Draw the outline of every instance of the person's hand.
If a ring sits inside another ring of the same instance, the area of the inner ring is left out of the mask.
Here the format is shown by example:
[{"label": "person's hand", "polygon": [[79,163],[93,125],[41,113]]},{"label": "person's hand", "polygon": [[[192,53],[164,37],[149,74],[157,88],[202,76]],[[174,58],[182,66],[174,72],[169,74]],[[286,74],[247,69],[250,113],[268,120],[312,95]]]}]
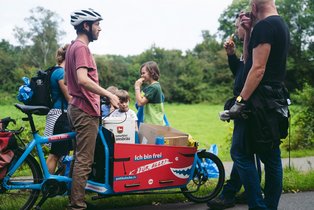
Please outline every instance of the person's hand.
[{"label": "person's hand", "polygon": [[227,41],[224,43],[224,47],[226,51],[227,55],[231,55],[235,54],[235,45],[233,41],[229,42],[231,41]]},{"label": "person's hand", "polygon": [[233,39],[234,35],[232,34],[229,38],[224,44],[224,47],[227,53],[227,55],[231,55],[235,54],[235,44]]},{"label": "person's hand", "polygon": [[115,95],[113,94],[111,94],[110,98],[110,102],[113,107],[118,108],[119,108],[120,102],[119,98]]},{"label": "person's hand", "polygon": [[246,32],[250,33],[252,29],[253,22],[251,13],[247,13],[249,12],[245,13],[244,12],[240,14],[240,22],[241,26],[245,29]]},{"label": "person's hand", "polygon": [[140,88],[142,85],[144,81],[144,78],[139,78],[135,83],[135,89]]},{"label": "person's hand", "polygon": [[235,119],[242,118],[246,119],[248,115],[243,112],[244,111],[246,107],[245,103],[241,103],[236,101],[234,105],[230,108],[229,113],[228,113],[230,117],[230,119]]},{"label": "person's hand", "polygon": [[219,112],[219,117],[221,121],[225,121],[230,122],[230,119],[229,110],[226,110]]}]

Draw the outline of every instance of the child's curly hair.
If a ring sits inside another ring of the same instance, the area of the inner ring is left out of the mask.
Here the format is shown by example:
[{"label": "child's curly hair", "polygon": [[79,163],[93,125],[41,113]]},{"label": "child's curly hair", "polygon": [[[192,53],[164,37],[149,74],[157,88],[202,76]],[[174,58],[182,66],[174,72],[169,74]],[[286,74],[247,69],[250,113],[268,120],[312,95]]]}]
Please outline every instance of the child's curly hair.
[{"label": "child's curly hair", "polygon": [[64,45],[65,46],[59,48],[56,53],[55,58],[59,66],[65,59],[65,56],[67,48],[68,48],[69,44],[68,44]]}]

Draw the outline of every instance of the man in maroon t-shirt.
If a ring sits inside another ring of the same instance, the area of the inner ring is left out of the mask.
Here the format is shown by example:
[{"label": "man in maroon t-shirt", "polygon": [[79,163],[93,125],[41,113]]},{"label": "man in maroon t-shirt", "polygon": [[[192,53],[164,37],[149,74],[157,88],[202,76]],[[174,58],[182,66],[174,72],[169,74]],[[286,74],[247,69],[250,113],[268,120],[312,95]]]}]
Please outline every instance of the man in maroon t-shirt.
[{"label": "man in maroon t-shirt", "polygon": [[114,106],[118,107],[119,101],[118,97],[114,95],[99,85],[97,67],[94,59],[88,47],[89,43],[98,39],[100,30],[99,21],[103,19],[98,13],[91,9],[74,11],[71,15],[71,23],[74,27],[77,33],[77,37],[68,48],[66,53],[65,80],[68,87],[69,93],[72,97],[68,107],[68,113],[70,122],[76,132],[77,132],[75,145],[74,149],[75,161],[73,166],[72,177],[71,202],[69,208],[73,210],[84,209],[88,208],[85,202],[85,188],[88,177],[91,171],[91,166],[93,162],[95,146],[99,122],[100,112],[100,96],[104,96],[108,97]]}]

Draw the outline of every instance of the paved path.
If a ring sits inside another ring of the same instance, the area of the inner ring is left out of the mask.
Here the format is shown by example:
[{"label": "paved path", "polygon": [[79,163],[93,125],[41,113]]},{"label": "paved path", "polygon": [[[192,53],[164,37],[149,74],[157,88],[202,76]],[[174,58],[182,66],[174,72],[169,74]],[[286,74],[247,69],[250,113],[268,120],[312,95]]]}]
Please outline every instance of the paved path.
[{"label": "paved path", "polygon": [[[314,210],[314,190],[309,192],[289,193],[282,194],[279,205],[278,210]],[[177,209],[184,210],[207,210],[208,208],[205,203],[200,204],[196,204],[191,202],[183,202],[185,203],[163,204],[153,205],[139,206],[109,209],[107,210],[179,210]],[[305,171],[314,170],[314,156],[309,156],[311,157],[293,158],[290,159],[286,158],[282,158],[283,167],[293,167],[301,171]],[[223,162],[225,169],[227,178],[229,177],[231,170],[232,166],[232,162]],[[247,205],[237,205],[234,207],[228,209],[233,210],[246,210],[248,209]]]},{"label": "paved path", "polygon": [[[293,193],[282,194],[279,205],[278,210],[313,210],[314,208],[314,193],[312,190],[311,192],[307,192]],[[208,209],[207,205],[203,203],[201,204],[196,204],[191,202],[188,202],[184,203],[166,204],[154,205],[138,206],[134,207],[130,207],[111,209],[106,209],[109,210],[206,210]],[[229,208],[227,209],[234,210],[246,210],[249,208],[245,205],[236,205],[235,207]],[[100,209],[103,210],[105,209]]]},{"label": "paved path", "polygon": [[[309,156],[311,157],[293,158],[291,158],[289,162],[289,160],[288,158],[284,158],[282,159],[283,167],[289,167],[289,164],[291,168],[295,168],[298,170],[303,171],[314,170],[314,156]],[[233,162],[223,162],[225,168],[226,176],[229,177],[232,167]],[[290,162],[290,164],[288,163]],[[314,210],[314,207],[313,208]]]}]

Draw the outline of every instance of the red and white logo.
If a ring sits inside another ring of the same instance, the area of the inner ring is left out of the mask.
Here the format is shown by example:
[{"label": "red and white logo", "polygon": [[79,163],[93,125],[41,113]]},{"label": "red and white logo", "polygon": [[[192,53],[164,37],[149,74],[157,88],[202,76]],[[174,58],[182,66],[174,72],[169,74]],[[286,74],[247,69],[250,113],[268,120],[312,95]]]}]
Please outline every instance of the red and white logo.
[{"label": "red and white logo", "polygon": [[117,133],[120,133],[118,134],[123,133],[124,128],[122,127],[124,126],[117,126]]}]

